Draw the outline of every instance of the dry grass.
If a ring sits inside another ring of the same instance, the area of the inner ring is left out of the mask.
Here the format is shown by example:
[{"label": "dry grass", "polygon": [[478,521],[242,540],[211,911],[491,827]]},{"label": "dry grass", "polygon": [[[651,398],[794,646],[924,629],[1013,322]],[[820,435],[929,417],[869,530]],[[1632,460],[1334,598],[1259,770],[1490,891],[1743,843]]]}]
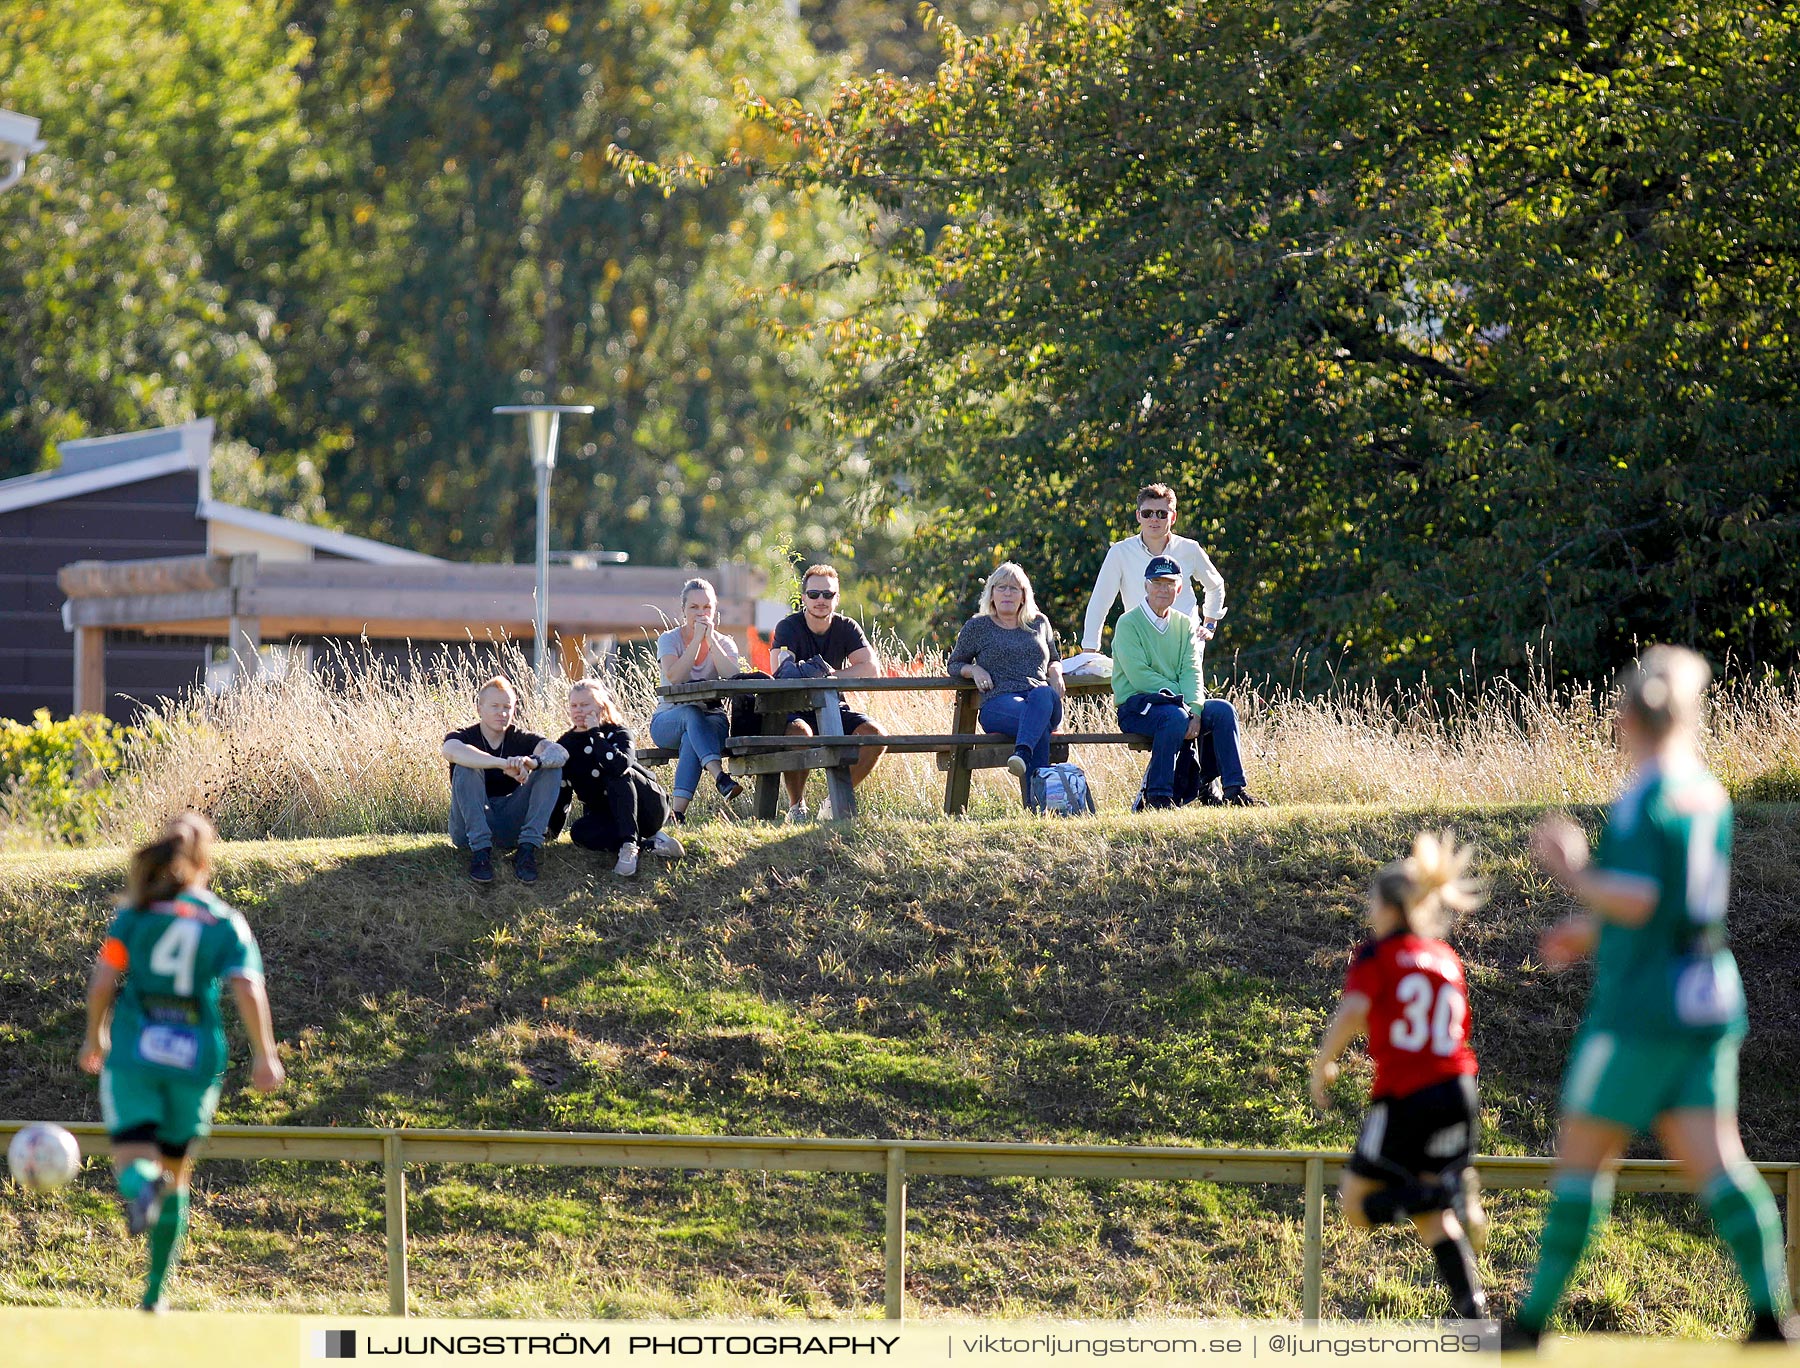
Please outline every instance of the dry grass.
[{"label": "dry grass", "polygon": [[[161,706],[117,785],[101,840],[129,843],[185,805],[210,812],[228,836],[243,838],[402,833],[441,829],[447,820],[447,786],[438,747],[445,732],[473,721],[472,691],[493,669],[494,657],[440,652],[403,671],[389,662],[347,656],[283,678],[254,681],[217,696],[197,691]],[[1522,683],[1504,680],[1468,690],[1415,688],[1397,693],[1347,688],[1309,697],[1278,685],[1239,685],[1227,691],[1241,718],[1251,789],[1275,802],[1450,806],[1524,802],[1597,802],[1616,792],[1624,775],[1610,740],[1610,697],[1595,687],[1558,688],[1536,674]],[[1770,680],[1728,683],[1717,691],[1706,746],[1710,761],[1741,800],[1800,799],[1800,686]],[[930,755],[890,755],[860,793],[870,815],[930,817],[941,811],[944,780]],[[893,733],[936,733],[949,728],[949,701],[939,693],[864,695],[861,705]],[[1145,756],[1115,746],[1078,752],[1103,809],[1125,808],[1139,787]],[[554,736],[566,728],[561,678],[537,682],[522,655],[503,647],[500,667],[524,688],[521,725]],[[656,697],[654,663],[637,656],[612,679],[642,744]],[[970,815],[993,818],[1016,811],[1016,790],[1004,772],[977,775]],[[1094,699],[1074,705],[1066,729],[1115,731],[1111,700]],[[888,659],[911,659],[923,673],[942,673],[942,657],[886,642]],[[0,841],[33,844],[35,833],[0,813]],[[695,816],[715,812],[710,786],[705,786]]]}]

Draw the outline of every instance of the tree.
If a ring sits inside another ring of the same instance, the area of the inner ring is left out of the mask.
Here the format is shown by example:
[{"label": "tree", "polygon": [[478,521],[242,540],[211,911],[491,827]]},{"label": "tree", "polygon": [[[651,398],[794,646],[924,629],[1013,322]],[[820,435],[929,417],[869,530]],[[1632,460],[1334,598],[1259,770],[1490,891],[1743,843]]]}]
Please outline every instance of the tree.
[{"label": "tree", "polygon": [[[810,42],[820,53],[845,53],[862,73],[882,72],[905,78],[928,78],[941,59],[942,50],[931,27],[932,10],[881,0],[793,0]],[[1034,0],[948,0],[938,8],[964,31],[983,33],[1014,27],[1038,11]]]},{"label": "tree", "polygon": [[532,544],[534,504],[520,425],[490,416],[493,405],[520,401],[595,402],[595,417],[567,422],[553,495],[554,542],[622,548],[637,559],[665,563],[764,553],[783,535],[825,538],[829,511],[806,520],[797,505],[813,476],[807,434],[789,421],[813,361],[804,346],[771,346],[750,296],[817,265],[838,231],[828,197],[707,188],[667,198],[607,175],[601,153],[614,140],[661,154],[677,144],[723,154],[736,125],[728,96],[734,74],[798,93],[825,75],[776,3],[704,3],[672,9],[621,2],[577,9],[475,2],[399,9],[332,0],[299,15],[315,46],[303,100],[331,164],[328,192],[315,197],[316,229],[344,285],[283,302],[283,388],[295,405],[284,425],[330,433],[325,477],[344,516],[370,533],[470,559],[519,555]]},{"label": "tree", "polygon": [[919,505],[922,529],[894,578],[954,618],[997,558],[1018,556],[1061,623],[1074,622],[1092,574],[1141,481],[1169,477],[1182,494],[1186,528],[1211,546],[1231,585],[1230,643],[1247,669],[1283,670],[1295,650],[1365,678],[1520,664],[1544,631],[1566,673],[1603,672],[1647,637],[1678,639],[1745,664],[1786,664],[1793,652],[1800,471],[1789,329],[1800,281],[1795,9],[1740,3],[1582,3],[1548,9],[1512,0],[1441,0],[1364,6],[1285,0],[1207,6],[1126,0],[1093,9],[1059,0],[1029,27],[978,42],[943,24],[948,59],[928,83],[869,78],[843,89],[823,116],[771,99],[751,111],[802,146],[799,157],[758,169],[777,181],[834,189],[861,210],[874,253],[872,303],[833,335],[834,382],[820,410],[841,448],[863,451],[893,502]]},{"label": "tree", "polygon": [[802,505],[819,481],[811,434],[790,415],[818,368],[805,339],[773,343],[762,320],[797,315],[774,288],[823,262],[843,230],[828,193],[712,188],[669,198],[606,174],[602,153],[615,140],[659,155],[676,144],[723,155],[740,131],[729,100],[734,77],[799,95],[828,77],[777,0],[714,0],[673,8],[633,0],[576,8],[462,0],[400,8],[331,0],[206,0],[14,8],[0,21],[0,74],[10,101],[43,117],[53,149],[29,184],[0,201],[1,384],[11,400],[0,420],[0,474],[53,463],[56,440],[209,414],[229,441],[220,466],[238,496],[278,509],[330,514],[353,530],[459,558],[501,559],[530,554],[535,510],[522,430],[493,406],[542,396],[597,403],[594,421],[567,424],[552,511],[557,546],[604,544],[657,563],[764,555],[785,536],[810,547],[830,543],[842,515],[828,500]]},{"label": "tree", "polygon": [[[29,177],[0,202],[0,476],[53,465],[55,441],[212,415],[230,432],[275,396],[265,282],[293,252],[286,195],[294,171],[304,172],[308,140],[298,118],[294,68],[304,46],[275,23],[276,6],[211,0],[175,5],[95,0],[80,6],[13,7],[0,17],[0,84],[11,103],[42,118],[49,149],[33,161]],[[284,506],[315,492],[303,469],[257,473],[271,501]]]}]

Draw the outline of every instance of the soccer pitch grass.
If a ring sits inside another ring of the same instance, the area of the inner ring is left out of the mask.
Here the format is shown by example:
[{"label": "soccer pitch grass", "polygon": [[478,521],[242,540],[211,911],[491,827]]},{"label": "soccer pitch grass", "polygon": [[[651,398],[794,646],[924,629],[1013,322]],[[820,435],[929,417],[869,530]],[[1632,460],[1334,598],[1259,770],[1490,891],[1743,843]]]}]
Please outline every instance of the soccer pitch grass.
[{"label": "soccer pitch grass", "polygon": [[[1271,1322],[1122,1322],[812,1321],[777,1332],[769,1325],[725,1322],[595,1322],[453,1321],[192,1313],[148,1317],[132,1310],[0,1309],[0,1340],[6,1344],[5,1361],[35,1368],[77,1368],[120,1361],[138,1368],[286,1368],[379,1357],[426,1363],[564,1362],[649,1364],[671,1360],[708,1367],[752,1358],[766,1366],[874,1357],[896,1368],[992,1368],[1111,1361],[1128,1368],[1191,1368],[1197,1364],[1385,1365],[1411,1357],[1379,1342],[1399,1335],[1435,1341],[1443,1332],[1430,1325],[1383,1322],[1327,1322],[1312,1326]],[[1548,1363],[1563,1368],[1699,1368],[1780,1363],[1794,1357],[1788,1349],[1614,1335],[1549,1338],[1537,1356],[1429,1353],[1433,1362]],[[1004,1351],[980,1347],[1001,1338],[1028,1346]],[[1077,1346],[1094,1340],[1116,1347],[1082,1353]],[[878,1346],[874,1353],[843,1347],[845,1342]],[[1170,1348],[1185,1341],[1200,1343],[1200,1350]],[[1140,1349],[1117,1348],[1128,1337]]]},{"label": "soccer pitch grass", "polygon": [[[1359,1075],[1327,1115],[1305,1102],[1306,1061],[1339,991],[1369,877],[1421,827],[1450,825],[1482,845],[1495,899],[1457,938],[1473,985],[1487,1153],[1544,1154],[1553,1143],[1555,1090],[1586,982],[1533,964],[1536,930],[1564,907],[1521,854],[1534,807],[1289,809],[1080,821],[926,822],[884,818],[803,829],[709,822],[686,834],[690,857],[627,885],[567,845],[546,852],[540,883],[475,889],[440,836],[223,843],[217,891],[245,910],[262,944],[290,1084],[271,1098],[244,1089],[241,1042],[218,1119],[234,1123],[801,1136],[843,1135],[1275,1148],[1347,1148],[1360,1114]],[[410,1288],[423,1315],[541,1320],[683,1317],[841,1320],[880,1305],[882,1201],[879,1183],[849,1177],[424,1166],[409,1170]],[[929,1317],[1266,1318],[1300,1314],[1300,1195],[1295,1188],[926,1177],[909,1187],[908,1306]],[[191,1248],[169,1297],[188,1312],[374,1313],[383,1307],[380,1172],[373,1166],[205,1160],[199,1167]],[[74,1068],[83,981],[119,882],[120,851],[0,855],[0,1115],[75,1121],[96,1115],[94,1083]],[[1751,804],[1741,818],[1730,915],[1753,1009],[1743,1109],[1747,1144],[1758,1159],[1800,1158],[1800,1025],[1791,991],[1800,936],[1800,808]],[[1688,1197],[1628,1196],[1576,1281],[1561,1324],[1594,1331],[1729,1337],[1743,1332],[1742,1298],[1722,1247]],[[92,1169],[55,1198],[0,1197],[0,1302],[70,1308],[135,1298],[143,1270],[104,1171]],[[1390,1323],[1440,1312],[1444,1300],[1416,1240],[1354,1235],[1333,1214],[1325,1220],[1325,1315]],[[1484,1270],[1500,1310],[1515,1305],[1535,1256],[1541,1198],[1501,1193]]]}]

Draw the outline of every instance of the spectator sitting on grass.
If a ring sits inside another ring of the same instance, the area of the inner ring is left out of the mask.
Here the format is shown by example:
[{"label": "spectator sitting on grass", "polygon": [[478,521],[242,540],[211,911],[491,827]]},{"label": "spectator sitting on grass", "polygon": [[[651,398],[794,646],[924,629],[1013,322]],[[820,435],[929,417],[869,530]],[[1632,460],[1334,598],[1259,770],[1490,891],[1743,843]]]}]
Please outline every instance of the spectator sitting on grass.
[{"label": "spectator sitting on grass", "polygon": [[522,882],[534,882],[538,876],[537,860],[560,787],[560,771],[567,757],[562,747],[543,737],[511,726],[518,704],[517,693],[506,679],[496,676],[480,686],[476,696],[478,723],[446,734],[440,753],[450,762],[451,794],[449,833],[454,846],[472,851],[468,877],[482,884],[493,882],[492,849],[497,842],[504,848],[516,847],[515,876]]},{"label": "spectator sitting on grass", "polygon": [[[1141,801],[1146,807],[1166,808],[1209,797],[1213,778],[1223,778],[1225,805],[1261,806],[1247,789],[1238,746],[1238,720],[1233,705],[1223,700],[1205,700],[1201,681],[1199,640],[1195,620],[1173,607],[1185,573],[1172,558],[1152,557],[1145,569],[1145,600],[1121,616],[1114,633],[1112,682],[1121,731],[1149,737],[1153,744]],[[1192,791],[1177,791],[1177,758],[1186,750],[1188,763],[1181,768],[1195,777]]]},{"label": "spectator sitting on grass", "polygon": [[1037,607],[1028,576],[1019,565],[1007,561],[990,574],[983,590],[977,615],[966,621],[948,658],[948,673],[972,680],[983,695],[977,719],[985,732],[1013,737],[1016,746],[1008,762],[1008,770],[1022,780],[1032,771],[1050,765],[1050,735],[1063,719],[1065,692],[1057,635],[1046,617]]},{"label": "spectator sitting on grass", "polygon": [[577,797],[583,805],[582,813],[569,826],[571,841],[584,848],[618,854],[614,874],[628,878],[636,875],[640,852],[676,859],[684,853],[680,841],[662,829],[668,817],[668,800],[653,776],[636,761],[634,740],[617,705],[603,682],[584,678],[571,685],[567,702],[573,727],[556,742],[568,753],[561,791],[549,828],[549,838],[554,840]]},{"label": "spectator sitting on grass", "polygon": [[[817,563],[806,570],[802,580],[803,608],[782,619],[771,637],[771,662],[775,676],[844,679],[877,677],[882,673],[879,658],[859,623],[835,611],[840,598],[840,579],[835,567]],[[783,776],[789,797],[789,821],[804,821],[810,817],[805,801],[807,770],[787,771]],[[868,716],[845,705],[839,694],[840,718],[844,735],[884,736],[884,730]],[[858,747],[848,775],[853,787],[862,784],[885,751],[880,745]],[[798,710],[788,714],[787,735],[810,736],[819,730],[816,710]]]},{"label": "spectator sitting on grass", "polygon": [[[678,750],[671,802],[671,817],[682,823],[703,772],[712,774],[726,803],[742,791],[742,785],[723,769],[723,755],[730,722],[721,703],[687,703],[661,699],[649,722],[654,745]],[[713,585],[702,577],[687,581],[681,595],[682,624],[659,635],[656,647],[661,678],[668,685],[716,680],[737,673],[739,649],[734,641],[716,631],[717,595]]]}]

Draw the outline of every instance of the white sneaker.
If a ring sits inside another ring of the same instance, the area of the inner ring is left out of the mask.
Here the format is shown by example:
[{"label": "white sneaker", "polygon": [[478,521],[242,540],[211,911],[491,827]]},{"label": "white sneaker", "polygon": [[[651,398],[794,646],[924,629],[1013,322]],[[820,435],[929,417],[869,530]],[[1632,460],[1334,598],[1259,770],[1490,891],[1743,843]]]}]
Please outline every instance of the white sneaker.
[{"label": "white sneaker", "polygon": [[811,822],[813,818],[812,812],[804,802],[790,804],[787,814],[787,823],[792,824],[803,824]]},{"label": "white sneaker", "polygon": [[613,872],[618,876],[625,878],[635,877],[638,872],[638,848],[634,840],[621,847]]},{"label": "white sneaker", "polygon": [[1016,751],[1007,759],[1006,768],[1015,778],[1024,779],[1030,767],[1028,757]]},{"label": "white sneaker", "polygon": [[649,853],[664,859],[678,859],[683,857],[685,852],[681,840],[664,830],[660,830],[655,833]]}]

